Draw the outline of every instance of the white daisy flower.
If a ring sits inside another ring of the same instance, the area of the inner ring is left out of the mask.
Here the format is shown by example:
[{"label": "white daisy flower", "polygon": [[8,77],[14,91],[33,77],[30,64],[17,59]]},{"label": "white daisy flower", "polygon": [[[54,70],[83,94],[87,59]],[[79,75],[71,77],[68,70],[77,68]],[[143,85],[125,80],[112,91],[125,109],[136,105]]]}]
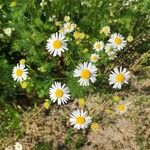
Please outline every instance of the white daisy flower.
[{"label": "white daisy flower", "polygon": [[4,36],[1,32],[0,37],[1,39],[5,37]]},{"label": "white daisy flower", "polygon": [[15,142],[17,143],[14,145],[15,150],[23,150],[22,144],[18,143],[20,142]]},{"label": "white daisy flower", "polygon": [[69,22],[70,20],[70,16],[65,16],[64,19],[65,22]]},{"label": "white daisy flower", "polygon": [[59,34],[60,33],[64,35],[66,34],[65,30],[66,29],[62,28],[59,30]]},{"label": "white daisy flower", "polygon": [[13,150],[13,146],[9,145],[11,146],[6,147],[5,150]]},{"label": "white daisy flower", "polygon": [[75,70],[74,71],[74,77],[80,77],[80,80],[77,81],[79,82],[81,86],[89,86],[89,82],[90,80],[93,84],[96,80],[96,78],[97,68],[90,62],[86,62],[79,64]]},{"label": "white daisy flower", "polygon": [[58,55],[58,56],[62,56],[60,55],[66,50],[68,50],[67,45],[67,40],[65,40],[65,36],[63,34],[59,33],[56,33],[54,34],[51,35],[51,38],[48,39],[47,42],[46,48],[47,48],[49,53],[52,54],[53,54],[54,57]]},{"label": "white daisy flower", "polygon": [[65,32],[69,33],[72,32],[73,32],[74,28],[74,24],[73,24],[69,22],[65,23],[64,26]]},{"label": "white daisy flower", "polygon": [[108,51],[112,51],[113,49],[112,45],[109,43],[108,42],[105,46],[105,50],[106,54]]},{"label": "white daisy flower", "polygon": [[108,26],[104,26],[100,31],[101,35],[103,32],[105,35],[109,35],[110,33],[110,27]]},{"label": "white daisy flower", "polygon": [[109,58],[109,60],[113,60],[117,57],[115,52],[113,51],[110,51],[106,52]]},{"label": "white daisy flower", "polygon": [[59,82],[55,82],[49,90],[50,97],[53,102],[56,102],[56,100],[58,105],[59,105],[67,103],[67,102],[70,98],[70,92],[68,86],[67,88],[65,84],[61,85],[61,83]]},{"label": "white daisy flower", "polygon": [[119,70],[116,66],[114,69],[114,72],[113,70],[109,76],[109,82],[110,86],[112,83],[113,85],[114,83],[113,88],[117,89],[115,88],[121,89],[121,87],[125,82],[127,84],[130,77],[130,72],[125,69],[127,68],[122,69],[122,68],[121,66]]},{"label": "white daisy flower", "polygon": [[54,19],[53,17],[49,17],[48,21],[52,22]]},{"label": "white daisy flower", "polygon": [[40,4],[40,6],[43,8],[46,4],[47,6],[47,2],[45,2],[45,0],[42,0]]},{"label": "white daisy flower", "polygon": [[125,39],[124,41],[124,38],[121,34],[117,33],[113,33],[115,34],[111,34],[109,41],[114,49],[118,50],[122,50],[126,45],[127,43]]},{"label": "white daisy flower", "polygon": [[107,54],[110,60],[114,60],[116,57],[116,53],[114,49],[112,47],[110,43],[109,43],[105,45],[105,51]]},{"label": "white daisy flower", "polygon": [[12,30],[9,26],[8,28],[3,29],[4,33],[8,36],[11,36]]},{"label": "white daisy flower", "polygon": [[123,114],[128,110],[128,106],[132,103],[130,102],[131,103],[123,102],[124,101],[120,102],[120,103],[116,105],[116,108],[115,106],[116,113],[121,114]]},{"label": "white daisy flower", "polygon": [[12,76],[14,79],[14,81],[16,81],[19,82],[17,81],[21,82],[27,79],[28,69],[24,67],[26,66],[23,64],[16,64],[18,65],[13,68]]},{"label": "white daisy flower", "polygon": [[104,46],[104,42],[102,41],[98,41],[94,43],[93,48],[95,50],[99,52],[99,51],[103,50]]},{"label": "white daisy flower", "polygon": [[90,61],[95,63],[96,62],[99,60],[99,55],[94,53],[94,54],[91,55],[90,60]]},{"label": "white daisy flower", "polygon": [[74,129],[75,128],[79,130],[80,129],[84,129],[88,127],[88,126],[92,121],[90,116],[87,116],[87,112],[85,110],[85,113],[82,109],[81,112],[78,108],[78,110],[74,110],[70,116],[70,119],[71,125],[74,125]]}]

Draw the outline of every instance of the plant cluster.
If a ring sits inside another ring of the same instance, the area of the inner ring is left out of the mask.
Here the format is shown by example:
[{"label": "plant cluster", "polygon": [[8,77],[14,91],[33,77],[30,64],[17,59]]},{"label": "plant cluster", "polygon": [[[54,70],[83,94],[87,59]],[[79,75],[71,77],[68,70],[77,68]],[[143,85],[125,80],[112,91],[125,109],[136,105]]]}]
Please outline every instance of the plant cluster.
[{"label": "plant cluster", "polygon": [[[0,6],[0,10],[2,18],[0,22],[1,31],[0,36],[1,45],[0,54],[0,73],[1,77],[0,82],[1,89],[0,104],[6,107],[6,115],[13,117],[7,112],[13,108],[7,107],[7,103],[14,104],[15,109],[20,109],[19,112],[23,111],[23,109],[28,109],[28,106],[36,105],[44,101],[44,108],[49,109],[50,104],[66,106],[66,103],[72,102],[75,98],[79,99],[79,108],[70,112],[70,124],[77,129],[85,129],[91,124],[93,130],[98,129],[98,122],[92,122],[92,116],[86,111],[84,98],[90,93],[113,93],[114,91],[126,88],[131,76],[130,68],[124,61],[131,57],[131,52],[138,54],[143,53],[146,48],[147,51],[147,39],[142,37],[141,42],[138,35],[147,35],[148,25],[150,21],[148,15],[148,0],[138,0],[118,1],[106,0],[108,1],[90,0],[42,0],[24,0],[20,1],[12,0],[4,1]],[[118,97],[114,97],[118,103],[114,106],[117,114],[124,114],[127,110],[131,102],[123,101],[118,101]],[[15,118],[12,122],[18,122],[18,118],[19,113],[14,110],[12,114],[17,114]],[[131,49],[134,41],[137,49]],[[145,42],[140,44],[144,38]]]}]

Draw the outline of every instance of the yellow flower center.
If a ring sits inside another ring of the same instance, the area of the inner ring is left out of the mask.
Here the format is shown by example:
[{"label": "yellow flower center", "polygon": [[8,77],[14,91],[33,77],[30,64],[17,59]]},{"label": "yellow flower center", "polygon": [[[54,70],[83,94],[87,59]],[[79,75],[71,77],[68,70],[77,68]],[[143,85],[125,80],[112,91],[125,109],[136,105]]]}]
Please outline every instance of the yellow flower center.
[{"label": "yellow flower center", "polygon": [[50,102],[49,101],[45,101],[43,105],[45,109],[49,109],[50,105]]},{"label": "yellow flower center", "polygon": [[60,98],[61,97],[65,94],[64,93],[61,89],[57,89],[55,93],[56,97]]},{"label": "yellow flower center", "polygon": [[67,28],[69,31],[71,29],[71,25],[68,25]]},{"label": "yellow flower center", "polygon": [[18,76],[22,76],[23,72],[21,69],[17,69],[16,74]]},{"label": "yellow flower center", "polygon": [[55,49],[59,49],[62,45],[62,42],[58,39],[54,41],[53,45]]},{"label": "yellow flower center", "polygon": [[120,45],[122,42],[121,38],[117,37],[115,39],[115,44]]},{"label": "yellow flower center", "polygon": [[91,72],[87,69],[83,70],[81,73],[81,77],[85,79],[89,79],[91,76]]},{"label": "yellow flower center", "polygon": [[76,33],[75,31],[73,35],[75,39],[78,39],[80,34],[80,33],[76,31]]},{"label": "yellow flower center", "polygon": [[27,88],[28,84],[27,82],[22,82],[21,85],[22,88],[25,89]]},{"label": "yellow flower center", "polygon": [[65,31],[63,27],[60,31],[62,33],[66,32]]},{"label": "yellow flower center", "polygon": [[97,60],[97,56],[93,56],[92,58],[93,60]]},{"label": "yellow flower center", "polygon": [[107,33],[109,31],[107,30],[109,29],[105,28],[103,29],[104,33]]},{"label": "yellow flower center", "polygon": [[116,77],[116,81],[122,83],[124,82],[125,78],[123,74],[121,73],[119,73]]},{"label": "yellow flower center", "polygon": [[21,59],[20,62],[20,64],[25,64],[25,59]]},{"label": "yellow flower center", "polygon": [[115,101],[116,102],[120,101],[120,97],[116,95],[113,97],[114,102]]},{"label": "yellow flower center", "polygon": [[101,48],[101,44],[100,43],[96,45],[97,50],[98,49]]},{"label": "yellow flower center", "polygon": [[99,126],[99,124],[97,123],[92,123],[91,128],[94,132],[95,131],[98,130]]},{"label": "yellow flower center", "polygon": [[123,112],[125,109],[125,105],[121,104],[123,105],[118,105],[117,107],[118,111]]},{"label": "yellow flower center", "polygon": [[132,36],[128,36],[127,39],[128,42],[132,42],[133,41],[133,37]]},{"label": "yellow flower center", "polygon": [[79,103],[80,108],[81,107],[84,107],[85,105],[85,99],[84,98],[80,98],[78,103]]},{"label": "yellow flower center", "polygon": [[84,124],[86,120],[85,119],[84,117],[80,116],[79,115],[76,119],[76,123],[80,124],[80,125]]}]

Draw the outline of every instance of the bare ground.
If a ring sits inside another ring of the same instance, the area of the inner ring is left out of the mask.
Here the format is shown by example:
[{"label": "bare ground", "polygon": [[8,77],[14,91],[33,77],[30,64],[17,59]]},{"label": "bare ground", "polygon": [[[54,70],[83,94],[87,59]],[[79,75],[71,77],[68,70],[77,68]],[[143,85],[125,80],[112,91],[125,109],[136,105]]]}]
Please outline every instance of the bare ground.
[{"label": "bare ground", "polygon": [[[49,110],[43,109],[43,105],[37,107],[33,110],[28,111],[23,113],[21,118],[21,133],[12,133],[0,141],[2,147],[8,146],[10,144],[16,141],[18,141],[22,143],[25,150],[36,149],[40,149],[35,147],[40,143],[47,143],[51,146],[43,150],[52,149],[68,150],[72,149],[95,150],[150,150],[150,80],[149,76],[150,72],[150,68],[148,66],[145,70],[145,67],[144,70],[140,68],[140,71],[136,70],[136,76],[132,75],[131,85],[129,89],[124,90],[124,92],[115,92],[115,94],[101,95],[100,94],[90,95],[87,98],[86,108],[91,116],[93,117],[93,121],[99,122],[99,129],[95,132],[90,129],[87,131],[79,131],[72,129],[69,123],[69,116],[70,112],[78,107],[77,100],[71,102],[64,106],[60,106],[52,105]],[[125,115],[117,115],[114,110],[114,104],[112,100],[113,95],[119,95],[122,100],[133,102]]]}]

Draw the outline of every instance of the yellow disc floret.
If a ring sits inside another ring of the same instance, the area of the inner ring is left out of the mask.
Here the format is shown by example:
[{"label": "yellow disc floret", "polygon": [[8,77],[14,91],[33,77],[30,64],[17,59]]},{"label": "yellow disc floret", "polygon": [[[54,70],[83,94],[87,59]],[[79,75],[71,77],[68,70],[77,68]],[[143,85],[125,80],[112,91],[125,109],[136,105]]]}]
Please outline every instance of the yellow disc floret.
[{"label": "yellow disc floret", "polygon": [[25,59],[21,59],[20,62],[20,64],[25,64]]},{"label": "yellow disc floret", "polygon": [[92,123],[91,128],[93,131],[97,131],[99,127],[99,124],[95,122],[96,123]]},{"label": "yellow disc floret", "polygon": [[120,83],[123,83],[125,79],[124,75],[121,73],[119,73],[116,77],[116,81]]},{"label": "yellow disc floret", "polygon": [[64,93],[61,89],[57,89],[55,93],[56,97],[60,98],[61,97],[65,94]]},{"label": "yellow disc floret", "polygon": [[83,98],[79,98],[78,103],[80,107],[84,107],[85,105],[85,99]]},{"label": "yellow disc floret", "polygon": [[100,49],[101,48],[101,44],[99,42],[96,46],[97,49]]},{"label": "yellow disc floret", "polygon": [[121,38],[117,37],[115,39],[115,44],[120,45],[122,42]]},{"label": "yellow disc floret", "polygon": [[117,107],[118,111],[122,112],[125,111],[125,107],[126,109],[125,105],[121,104],[123,105],[118,105]]},{"label": "yellow disc floret", "polygon": [[28,83],[26,82],[21,82],[21,85],[22,89],[26,89],[28,85]]},{"label": "yellow disc floret", "polygon": [[71,25],[67,25],[69,26],[65,27],[69,30],[71,29]]},{"label": "yellow disc floret", "polygon": [[80,125],[84,124],[86,120],[85,119],[84,117],[80,116],[79,115],[76,119],[76,123],[80,124]]},{"label": "yellow disc floret", "polygon": [[58,39],[54,41],[53,45],[55,49],[59,49],[62,45],[62,42]]},{"label": "yellow disc floret", "polygon": [[115,101],[116,102],[120,101],[120,97],[116,95],[113,97],[114,102]]},{"label": "yellow disc floret", "polygon": [[50,106],[50,102],[47,100],[46,100],[43,105],[45,109],[49,109]]},{"label": "yellow disc floret", "polygon": [[83,70],[81,73],[81,77],[85,79],[89,79],[91,76],[91,72],[87,69]]},{"label": "yellow disc floret", "polygon": [[96,61],[97,60],[97,56],[94,55],[92,58],[92,60]]},{"label": "yellow disc floret", "polygon": [[23,71],[21,69],[17,69],[16,74],[16,75],[20,77],[21,75],[22,77]]}]

